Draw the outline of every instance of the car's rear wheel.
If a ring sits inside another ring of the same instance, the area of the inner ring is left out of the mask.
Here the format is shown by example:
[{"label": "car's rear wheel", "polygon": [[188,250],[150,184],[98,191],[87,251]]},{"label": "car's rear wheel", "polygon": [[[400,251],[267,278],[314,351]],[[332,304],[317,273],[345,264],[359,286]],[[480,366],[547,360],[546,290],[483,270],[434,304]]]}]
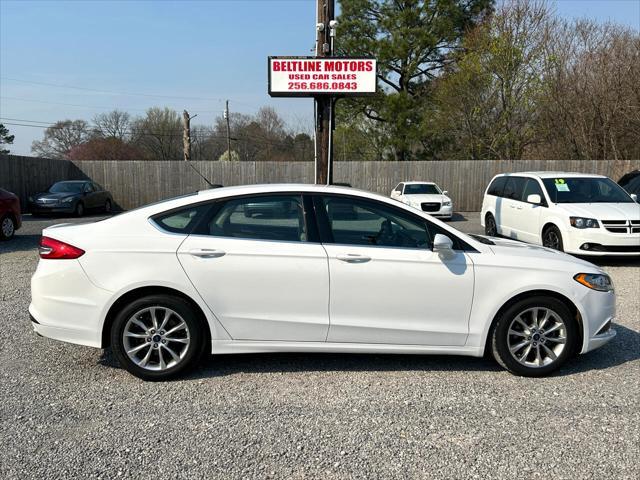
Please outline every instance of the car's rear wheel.
[{"label": "car's rear wheel", "polygon": [[561,233],[557,227],[552,225],[548,227],[543,231],[542,240],[543,246],[550,248],[555,250],[564,251],[563,242]]},{"label": "car's rear wheel", "polygon": [[13,237],[15,233],[15,223],[13,219],[8,215],[4,215],[0,220],[0,240],[7,240]]},{"label": "car's rear wheel", "polygon": [[544,376],[560,368],[572,354],[579,339],[579,331],[570,311],[564,303],[554,298],[537,296],[524,299],[509,307],[499,318],[493,330],[490,341],[494,357],[504,368],[517,375],[533,377]]},{"label": "car's rear wheel", "polygon": [[486,214],[485,223],[485,233],[487,236],[491,236],[493,237],[497,236],[498,232],[497,231],[497,227],[495,219],[491,213]]},{"label": "car's rear wheel", "polygon": [[82,202],[78,202],[75,209],[75,215],[78,217],[80,217],[84,215],[85,209],[84,205]]},{"label": "car's rear wheel", "polygon": [[112,209],[112,205],[111,200],[107,200],[105,203],[104,208],[104,212],[106,213],[110,213]]},{"label": "car's rear wheel", "polygon": [[203,351],[204,339],[203,329],[197,314],[188,302],[178,297],[166,295],[152,295],[135,300],[123,308],[116,316],[111,331],[111,344],[115,355],[121,365],[134,375],[145,380],[165,380],[173,377],[189,368],[199,359]]}]

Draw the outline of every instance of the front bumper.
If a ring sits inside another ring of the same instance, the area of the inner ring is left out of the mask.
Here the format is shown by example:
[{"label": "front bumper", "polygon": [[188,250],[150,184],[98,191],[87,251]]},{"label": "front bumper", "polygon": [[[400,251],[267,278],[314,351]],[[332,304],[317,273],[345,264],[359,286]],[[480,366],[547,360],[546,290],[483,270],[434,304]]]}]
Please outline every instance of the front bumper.
[{"label": "front bumper", "polygon": [[592,290],[588,290],[580,301],[583,332],[583,344],[580,353],[585,353],[598,348],[609,342],[616,336],[616,331],[611,327],[615,321],[616,305],[616,297],[614,292],[600,292]]},{"label": "front bumper", "polygon": [[32,213],[40,213],[44,214],[49,213],[73,213],[75,210],[75,203],[67,204],[53,204],[49,205],[33,203],[29,203],[29,211]]},{"label": "front bumper", "polygon": [[420,208],[422,207],[414,207],[434,217],[441,218],[452,218],[453,212],[453,206],[451,205],[449,206],[443,206],[437,211],[425,211]]},{"label": "front bumper", "polygon": [[572,229],[565,235],[563,235],[564,251],[571,254],[595,256],[611,255],[640,256],[640,233],[628,233],[626,234],[612,233],[601,227],[596,229]]}]

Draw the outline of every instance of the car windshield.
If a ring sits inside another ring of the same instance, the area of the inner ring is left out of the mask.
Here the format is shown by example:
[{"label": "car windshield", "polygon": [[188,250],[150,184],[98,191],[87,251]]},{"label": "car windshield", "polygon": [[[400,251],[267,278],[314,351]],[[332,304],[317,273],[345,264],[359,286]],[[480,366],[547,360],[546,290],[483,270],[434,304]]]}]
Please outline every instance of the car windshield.
[{"label": "car windshield", "polygon": [[84,187],[84,183],[80,182],[59,182],[54,184],[49,188],[49,192],[54,193],[81,193]]},{"label": "car windshield", "polygon": [[560,177],[556,178],[545,178],[543,181],[552,203],[632,203],[633,201],[625,191],[613,181],[607,178],[585,177]]},{"label": "car windshield", "polygon": [[439,194],[441,193],[439,189],[436,185],[432,184],[405,184],[404,195],[425,194]]}]

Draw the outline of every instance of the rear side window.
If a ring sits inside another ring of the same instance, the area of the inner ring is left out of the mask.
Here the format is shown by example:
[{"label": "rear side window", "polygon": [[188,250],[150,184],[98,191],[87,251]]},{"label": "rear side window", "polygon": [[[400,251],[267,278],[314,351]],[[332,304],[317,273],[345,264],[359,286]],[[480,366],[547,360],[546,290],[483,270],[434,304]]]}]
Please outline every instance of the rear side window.
[{"label": "rear side window", "polygon": [[507,181],[504,188],[503,195],[504,198],[516,200],[520,201],[522,197],[523,192],[526,179],[522,177],[507,177]]},{"label": "rear side window", "polygon": [[210,205],[204,204],[194,205],[162,213],[151,217],[151,221],[161,229],[172,233],[183,234],[190,234],[203,216],[205,212],[209,210]]},{"label": "rear side window", "polygon": [[298,242],[307,241],[307,232],[301,195],[280,194],[238,198],[228,201],[219,207],[214,215],[199,227],[197,233],[206,235],[244,239]]},{"label": "rear side window", "polygon": [[499,197],[502,196],[507,177],[501,176],[503,177],[498,177],[493,180],[490,185],[487,191],[487,194]]}]

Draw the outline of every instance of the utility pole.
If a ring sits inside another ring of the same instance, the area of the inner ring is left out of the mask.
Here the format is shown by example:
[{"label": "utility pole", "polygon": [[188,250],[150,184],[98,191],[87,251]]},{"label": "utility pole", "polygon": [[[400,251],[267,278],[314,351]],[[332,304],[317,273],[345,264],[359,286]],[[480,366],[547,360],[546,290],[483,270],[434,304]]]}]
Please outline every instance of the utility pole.
[{"label": "utility pole", "polygon": [[188,113],[185,109],[183,112],[183,154],[185,162],[191,160],[191,145],[190,124],[190,120],[198,115],[197,114],[192,117],[190,117]]},{"label": "utility pole", "polygon": [[[315,184],[331,184],[333,175],[332,163],[333,159],[333,146],[332,137],[334,110],[334,98],[330,95],[319,95],[315,97],[316,115],[315,121],[316,137],[316,152]],[[333,55],[333,38],[335,31],[334,15],[335,11],[335,0],[317,0],[316,50],[316,57],[329,57]]]},{"label": "utility pole", "polygon": [[231,143],[230,126],[229,100],[226,100],[225,108],[224,113],[224,118],[226,119],[227,133],[228,158],[227,159],[228,161],[232,161]]}]

